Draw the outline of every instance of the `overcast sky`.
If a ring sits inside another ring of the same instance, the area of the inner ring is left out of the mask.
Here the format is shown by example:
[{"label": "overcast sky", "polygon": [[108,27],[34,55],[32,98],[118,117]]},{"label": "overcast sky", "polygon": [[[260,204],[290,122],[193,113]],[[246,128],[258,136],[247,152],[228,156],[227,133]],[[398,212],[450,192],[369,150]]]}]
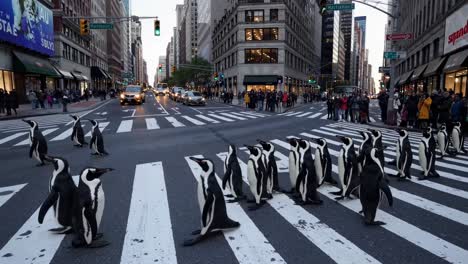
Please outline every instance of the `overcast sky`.
[{"label": "overcast sky", "polygon": [[[172,30],[176,23],[176,15],[175,8],[176,4],[183,4],[184,0],[132,0],[132,14],[140,16],[158,16],[161,22],[161,36],[155,38],[153,28],[154,23],[152,19],[142,20],[142,27],[143,55],[148,64],[148,70],[149,82],[152,86],[158,63],[159,56],[165,56],[167,44],[170,40],[172,35]],[[377,84],[380,77],[378,73],[378,68],[382,63],[385,30],[385,26],[387,19],[386,15],[362,4],[356,3],[356,8],[354,12],[354,16],[367,16],[366,46],[369,50],[370,62],[373,68],[373,76]],[[378,5],[385,10],[386,10],[386,5]]]}]

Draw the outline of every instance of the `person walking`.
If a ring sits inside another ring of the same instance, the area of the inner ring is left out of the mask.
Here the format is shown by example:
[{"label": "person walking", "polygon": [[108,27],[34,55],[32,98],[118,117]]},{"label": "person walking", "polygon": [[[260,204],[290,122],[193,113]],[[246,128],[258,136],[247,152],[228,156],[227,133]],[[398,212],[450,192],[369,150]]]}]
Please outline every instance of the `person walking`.
[{"label": "person walking", "polygon": [[244,97],[245,107],[248,108],[250,103],[250,100],[249,93],[245,92]]},{"label": "person walking", "polygon": [[454,101],[451,107],[451,116],[452,122],[459,122],[463,123],[463,120],[462,115],[464,111],[464,102],[461,100],[462,96],[461,94],[456,94],[455,97]]},{"label": "person walking", "polygon": [[10,98],[11,104],[11,108],[15,113],[16,116],[17,114],[17,110],[19,107],[18,96],[16,91],[15,89],[11,91],[10,92]]},{"label": "person walking", "polygon": [[424,129],[428,127],[428,123],[430,116],[430,112],[432,101],[432,99],[427,95],[429,94],[424,94],[418,104],[419,116],[418,115],[420,129]]},{"label": "person walking", "polygon": [[414,91],[409,97],[406,102],[407,120],[409,128],[411,128],[415,127],[415,123],[417,119],[418,107],[419,100]]},{"label": "person walking", "polygon": [[394,93],[393,108],[392,106],[394,113],[394,117],[393,119],[398,126],[399,113],[401,104],[401,102],[398,91],[397,93]]},{"label": "person walking", "polygon": [[355,123],[353,122],[359,123],[360,117],[360,103],[361,99],[360,95],[354,95],[352,99],[352,113],[351,122]]},{"label": "person walking", "polygon": [[5,113],[5,106],[6,94],[3,88],[0,88],[0,114]]},{"label": "person walking", "polygon": [[381,112],[381,118],[383,123],[386,123],[387,121],[387,113],[389,96],[386,91],[387,90],[384,90],[379,94],[378,99],[379,105]]},{"label": "person walking", "polygon": [[348,121],[347,115],[348,111],[348,98],[347,96],[343,96],[343,98],[341,100],[341,119],[344,123],[344,121]]}]

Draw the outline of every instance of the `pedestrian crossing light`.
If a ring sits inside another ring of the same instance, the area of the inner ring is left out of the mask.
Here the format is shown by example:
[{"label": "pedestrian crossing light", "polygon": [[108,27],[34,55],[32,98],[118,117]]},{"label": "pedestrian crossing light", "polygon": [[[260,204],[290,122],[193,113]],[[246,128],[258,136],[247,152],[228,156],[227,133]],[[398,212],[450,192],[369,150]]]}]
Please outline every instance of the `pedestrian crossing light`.
[{"label": "pedestrian crossing light", "polygon": [[80,35],[89,35],[90,31],[89,22],[87,19],[80,19]]},{"label": "pedestrian crossing light", "polygon": [[154,30],[155,30],[154,32],[155,36],[160,36],[160,22],[159,20],[155,20],[154,23]]},{"label": "pedestrian crossing light", "polygon": [[214,80],[217,81],[218,79],[218,74],[216,71],[214,74]]}]

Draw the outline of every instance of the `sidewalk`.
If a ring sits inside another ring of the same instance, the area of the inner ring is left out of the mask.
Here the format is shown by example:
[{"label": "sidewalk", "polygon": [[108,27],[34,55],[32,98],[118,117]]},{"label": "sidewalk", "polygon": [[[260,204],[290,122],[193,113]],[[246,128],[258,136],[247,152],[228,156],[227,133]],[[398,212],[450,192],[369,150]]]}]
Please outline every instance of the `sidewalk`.
[{"label": "sidewalk", "polygon": [[[0,120],[8,120],[24,118],[36,116],[40,116],[58,114],[63,114],[63,108],[62,104],[54,104],[53,108],[49,108],[49,105],[44,105],[47,107],[43,109],[40,108],[32,109],[31,104],[21,104],[17,110],[18,115],[15,115],[13,109],[11,117],[4,114],[0,114]],[[83,111],[90,110],[112,100],[113,99],[107,99],[103,101],[99,98],[91,98],[87,101],[82,101],[68,104],[67,107],[68,113],[74,113]]]},{"label": "sidewalk", "polygon": [[[292,107],[282,108],[280,109],[283,111],[278,111],[278,108],[275,107],[275,112],[278,113],[285,113],[299,107],[306,105],[299,101],[298,102],[298,103]],[[233,98],[232,104],[225,104],[227,105],[239,107],[243,108],[247,110],[251,110],[253,109],[247,108],[246,108],[243,100],[239,101],[238,98]],[[217,97],[212,97],[214,98],[209,101],[211,101],[224,104],[224,102],[221,98],[221,100]],[[307,103],[307,105],[311,105],[314,103]],[[255,111],[258,111],[258,109],[255,109]]]}]

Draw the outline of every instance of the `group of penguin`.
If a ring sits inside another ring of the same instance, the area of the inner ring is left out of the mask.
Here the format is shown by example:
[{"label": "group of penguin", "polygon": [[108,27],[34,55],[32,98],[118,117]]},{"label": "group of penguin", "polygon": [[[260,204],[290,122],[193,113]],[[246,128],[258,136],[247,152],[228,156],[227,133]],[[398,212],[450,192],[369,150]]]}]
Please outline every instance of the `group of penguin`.
[{"label": "group of penguin", "polygon": [[[353,199],[352,195],[359,198],[362,206],[360,213],[364,215],[364,225],[385,225],[380,221],[375,221],[376,213],[381,201],[385,197],[389,205],[393,207],[393,196],[390,188],[388,176],[397,177],[400,182],[411,178],[410,171],[413,159],[408,130],[402,129],[395,129],[399,135],[396,151],[396,160],[389,163],[397,167],[398,175],[386,175],[384,152],[386,148],[382,142],[382,132],[376,129],[368,129],[360,132],[363,140],[356,153],[352,137],[335,136],[343,143],[338,158],[338,165],[339,191],[331,192],[337,201],[347,198]],[[289,176],[292,188],[287,191],[280,188],[278,184],[278,171],[274,153],[276,149],[272,143],[258,140],[258,144],[253,146],[245,145],[250,153],[247,165],[247,176],[249,187],[254,199],[246,201],[254,204],[248,210],[257,210],[268,200],[273,198],[273,192],[290,193],[298,205],[314,204],[319,205],[323,203],[317,191],[325,182],[332,185],[338,185],[332,177],[332,162],[326,139],[322,138],[313,139],[314,143],[304,139],[292,137],[287,139],[290,145],[289,160]],[[183,246],[191,246],[206,238],[211,233],[239,227],[241,224],[229,218],[226,209],[226,202],[222,190],[228,190],[231,194],[225,196],[233,199],[226,201],[230,203],[242,201],[248,197],[243,192],[243,182],[241,169],[237,156],[236,145],[230,144],[224,163],[224,175],[221,187],[216,179],[214,164],[210,159],[191,157],[202,169],[201,175],[197,179],[198,184],[197,191],[198,201],[201,214],[201,229],[193,232],[196,237],[185,241]],[[442,124],[437,134],[437,144],[431,127],[423,131],[419,149],[419,156],[422,173],[418,180],[424,180],[430,177],[440,177],[435,169],[436,149],[438,144],[442,157],[448,153],[448,138],[445,124]],[[461,131],[461,123],[455,123],[452,133],[452,145],[454,149],[452,155],[463,152],[464,137]],[[315,159],[312,155],[312,145],[316,145]]]},{"label": "group of penguin", "polygon": [[[105,197],[100,178],[102,175],[114,170],[110,168],[102,168],[88,167],[82,170],[79,176],[79,180],[78,185],[75,184],[71,175],[68,161],[62,158],[48,155],[48,149],[47,142],[39,129],[38,122],[31,120],[22,120],[29,124],[31,128],[29,133],[30,145],[29,157],[33,157],[40,162],[37,166],[44,166],[46,161],[52,163],[54,168],[49,184],[48,196],[42,204],[39,211],[38,217],[38,221],[41,225],[48,211],[52,206],[54,213],[54,217],[60,226],[49,230],[51,232],[55,234],[65,234],[74,233],[75,237],[72,242],[72,247],[103,247],[110,243],[102,239],[103,235],[98,232],[102,217],[105,203]],[[94,151],[93,155],[105,155],[109,154],[104,150],[104,141],[97,121],[93,120],[89,120],[92,124],[92,135],[90,143],[90,148]],[[77,147],[82,147],[87,144],[84,139],[84,135],[79,116],[70,115],[74,121],[71,139]]]},{"label": "group of penguin", "polygon": [[[29,158],[34,158],[40,163],[36,166],[41,166],[45,165],[45,161],[48,161],[48,149],[47,142],[45,138],[39,129],[39,126],[37,122],[33,120],[22,120],[30,126],[29,136],[30,144]],[[92,125],[90,147],[94,152],[92,155],[108,155],[104,148],[104,142],[102,134],[100,130],[98,121],[89,119]],[[73,128],[72,132],[71,139],[75,144],[74,146],[79,147],[89,144],[85,141],[85,137],[81,123],[81,116],[70,115],[73,119]]]}]

